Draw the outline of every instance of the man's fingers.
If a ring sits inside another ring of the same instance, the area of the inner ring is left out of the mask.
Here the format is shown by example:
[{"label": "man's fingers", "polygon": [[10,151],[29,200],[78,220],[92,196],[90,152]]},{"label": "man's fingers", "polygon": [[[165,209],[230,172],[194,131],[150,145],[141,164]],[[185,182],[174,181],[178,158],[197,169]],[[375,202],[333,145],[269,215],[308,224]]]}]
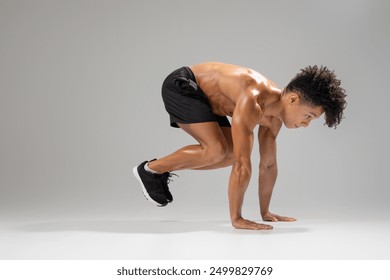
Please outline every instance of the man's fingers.
[{"label": "man's fingers", "polygon": [[264,222],[265,221],[274,222],[282,221],[280,222],[292,222],[296,221],[296,219],[291,217],[286,217],[277,215],[275,214],[269,213],[263,217]]},{"label": "man's fingers", "polygon": [[269,230],[273,229],[273,227],[269,225],[261,224],[259,224],[258,223],[259,227],[258,229],[263,230]]},{"label": "man's fingers", "polygon": [[271,225],[263,224],[258,223],[250,221],[251,225],[252,223],[255,228],[253,229],[262,230],[270,230],[274,228]]},{"label": "man's fingers", "polygon": [[273,227],[269,225],[264,224],[260,224],[252,221],[246,220],[241,220],[241,221],[233,226],[237,229],[242,229],[259,230],[269,230],[273,229]]},{"label": "man's fingers", "polygon": [[269,225],[263,224],[254,224],[252,229],[257,230],[269,230],[273,229],[273,227]]},{"label": "man's fingers", "polygon": [[266,229],[266,228],[258,224],[251,224],[250,227],[250,229],[255,230],[262,230]]},{"label": "man's fingers", "polygon": [[296,219],[291,217],[287,217],[277,216],[277,220],[280,221],[291,222],[296,221]]},{"label": "man's fingers", "polygon": [[272,216],[267,216],[263,218],[264,221],[275,222],[279,221],[278,220],[276,217]]}]

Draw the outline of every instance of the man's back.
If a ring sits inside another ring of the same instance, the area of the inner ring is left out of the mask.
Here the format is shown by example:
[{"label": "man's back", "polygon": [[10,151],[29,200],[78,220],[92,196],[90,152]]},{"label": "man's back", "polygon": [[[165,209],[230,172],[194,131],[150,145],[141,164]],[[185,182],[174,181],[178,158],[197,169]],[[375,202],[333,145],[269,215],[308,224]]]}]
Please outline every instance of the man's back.
[{"label": "man's back", "polygon": [[[208,62],[199,64],[190,67],[194,73],[198,83],[209,100],[212,109],[215,114],[219,115],[232,117],[238,102],[244,98],[250,98],[255,106],[261,103],[265,104],[274,102],[280,98],[281,90],[271,81],[259,73],[249,68],[228,64],[216,62]],[[258,120],[255,122],[262,123],[261,115],[257,115]],[[264,119],[264,124],[268,125],[269,122]],[[261,114],[261,109],[260,110],[257,114]]]}]

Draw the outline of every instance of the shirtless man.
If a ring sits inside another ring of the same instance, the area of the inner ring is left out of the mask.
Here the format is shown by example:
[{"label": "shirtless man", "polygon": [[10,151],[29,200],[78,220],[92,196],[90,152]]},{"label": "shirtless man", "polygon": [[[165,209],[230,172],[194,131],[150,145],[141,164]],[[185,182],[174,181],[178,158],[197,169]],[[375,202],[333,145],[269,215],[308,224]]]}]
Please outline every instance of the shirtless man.
[{"label": "shirtless man", "polygon": [[[270,80],[252,69],[223,63],[208,62],[188,67],[183,67],[171,73],[165,80],[162,87],[162,95],[166,109],[170,116],[171,127],[179,127],[193,137],[199,144],[186,146],[162,158],[144,162],[134,168],[133,173],[140,183],[146,198],[156,206],[164,206],[173,200],[168,185],[172,171],[187,169],[206,170],[232,166],[229,183],[228,193],[231,222],[234,228],[260,230],[273,228],[269,225],[257,223],[243,218],[241,213],[245,192],[248,186],[252,172],[252,168],[250,159],[254,138],[254,127],[259,126],[257,137],[259,142],[260,152],[259,179],[259,197],[260,211],[263,221],[295,221],[295,218],[285,217],[271,213],[269,209],[270,202],[277,175],[276,139],[282,125],[288,128],[308,127],[311,121],[318,118],[325,112],[325,124],[335,128],[341,121],[346,104],[345,93],[334,73],[325,67],[306,67],[282,90]],[[230,116],[233,120],[231,125],[226,116]]]}]

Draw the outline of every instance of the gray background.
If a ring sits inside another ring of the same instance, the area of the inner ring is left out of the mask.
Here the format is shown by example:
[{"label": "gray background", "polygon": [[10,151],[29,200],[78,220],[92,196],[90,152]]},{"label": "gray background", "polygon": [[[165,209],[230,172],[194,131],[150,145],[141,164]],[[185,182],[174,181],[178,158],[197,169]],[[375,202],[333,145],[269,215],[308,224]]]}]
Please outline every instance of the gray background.
[{"label": "gray background", "polygon": [[[166,75],[178,67],[209,61],[219,61],[246,66],[257,70],[283,88],[302,67],[315,64],[325,65],[334,70],[348,94],[346,117],[336,131],[323,126],[324,119],[317,120],[307,129],[292,130],[282,129],[278,141],[279,174],[271,206],[272,211],[301,219],[368,220],[376,219],[388,225],[390,196],[388,169],[389,148],[388,117],[387,109],[390,99],[388,92],[390,33],[390,2],[386,1],[177,1],[41,1],[0,1],[0,217],[2,221],[93,218],[102,219],[206,220],[217,219],[228,222],[227,188],[229,169],[213,171],[182,171],[172,184],[175,202],[163,209],[154,207],[145,200],[130,170],[144,160],[160,157],[194,141],[182,131],[171,128],[160,95],[161,84]],[[245,199],[244,216],[259,221],[257,195],[257,173],[256,168]],[[255,169],[259,160],[255,145],[253,155]]]}]

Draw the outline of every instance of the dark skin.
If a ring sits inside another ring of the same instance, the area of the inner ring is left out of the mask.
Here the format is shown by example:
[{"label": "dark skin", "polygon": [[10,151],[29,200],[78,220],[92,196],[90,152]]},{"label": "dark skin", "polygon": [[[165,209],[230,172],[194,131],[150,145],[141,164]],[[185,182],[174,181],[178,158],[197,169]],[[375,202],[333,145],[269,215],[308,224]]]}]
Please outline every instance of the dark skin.
[{"label": "dark skin", "polygon": [[275,222],[280,221],[291,222],[297,219],[271,213],[269,209],[271,198],[277,175],[276,140],[282,125],[291,128],[307,127],[313,119],[319,118],[323,113],[323,108],[305,103],[299,93],[293,92],[288,93],[276,86],[273,82],[254,70],[245,67],[215,62],[209,62],[191,66],[198,83],[208,98],[213,112],[218,115],[232,117],[232,127],[219,127],[218,122],[210,122],[190,124],[178,124],[180,128],[192,136],[199,144],[184,147],[165,157],[149,163],[149,167],[159,173],[185,169],[206,170],[232,166],[228,191],[231,222],[234,228],[241,229],[263,230],[272,229],[270,225],[255,222],[243,218],[242,211],[244,196],[252,174],[252,167],[250,158],[253,145],[255,127],[259,127],[257,137],[260,149],[259,184],[259,197],[260,215],[264,221]]}]

